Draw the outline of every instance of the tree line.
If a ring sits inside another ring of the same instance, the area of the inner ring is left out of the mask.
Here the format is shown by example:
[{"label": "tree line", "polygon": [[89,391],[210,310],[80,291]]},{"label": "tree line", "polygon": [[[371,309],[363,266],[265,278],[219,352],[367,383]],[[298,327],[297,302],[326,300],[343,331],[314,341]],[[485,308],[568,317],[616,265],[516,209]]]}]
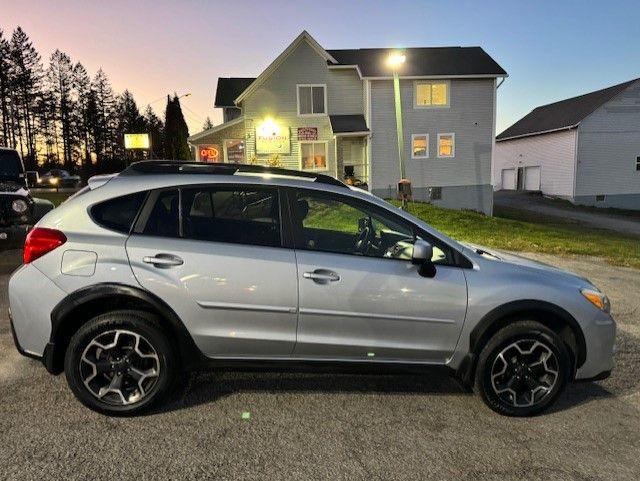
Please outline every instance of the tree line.
[{"label": "tree line", "polygon": [[[187,143],[188,131],[177,94],[167,97],[164,119],[159,118],[149,104],[142,113],[129,89],[116,95],[105,72],[100,68],[92,77],[80,62],[73,62],[69,55],[56,49],[45,64],[22,27],[17,27],[9,39],[0,28],[0,145],[14,148],[20,152],[27,170],[47,170],[54,167],[61,167],[80,174],[84,178],[94,174],[119,171],[132,161],[147,158],[188,159],[192,156]],[[124,146],[124,133],[149,133],[151,141],[151,152],[125,151]]]}]

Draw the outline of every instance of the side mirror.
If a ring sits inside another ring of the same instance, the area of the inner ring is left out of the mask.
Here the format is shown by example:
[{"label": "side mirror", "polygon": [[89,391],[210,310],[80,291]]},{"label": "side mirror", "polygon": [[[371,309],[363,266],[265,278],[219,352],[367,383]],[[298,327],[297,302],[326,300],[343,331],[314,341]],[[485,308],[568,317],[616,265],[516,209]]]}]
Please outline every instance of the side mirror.
[{"label": "side mirror", "polygon": [[433,246],[429,243],[418,238],[414,243],[412,257],[412,263],[418,265],[418,272],[421,277],[433,278],[436,274],[436,268],[432,261],[433,251]]},{"label": "side mirror", "polygon": [[412,263],[418,265],[424,264],[426,262],[431,262],[433,254],[433,248],[431,244],[421,239],[417,239],[414,243],[413,248],[412,259]]}]

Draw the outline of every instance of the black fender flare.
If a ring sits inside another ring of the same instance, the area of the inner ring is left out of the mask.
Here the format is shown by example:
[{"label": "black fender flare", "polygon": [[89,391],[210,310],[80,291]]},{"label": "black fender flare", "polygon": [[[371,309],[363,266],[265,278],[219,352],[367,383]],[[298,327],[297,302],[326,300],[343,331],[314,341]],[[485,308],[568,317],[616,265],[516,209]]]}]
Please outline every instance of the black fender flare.
[{"label": "black fender flare", "polygon": [[165,321],[171,333],[176,335],[176,341],[183,368],[191,369],[203,363],[207,359],[196,345],[191,335],[181,320],[172,308],[164,301],[154,294],[142,288],[118,283],[101,283],[82,288],[71,293],[55,306],[51,314],[51,328],[50,339],[45,349],[43,361],[49,372],[57,374],[61,372],[63,368],[64,353],[66,346],[59,343],[64,340],[64,328],[66,323],[78,309],[100,300],[118,299],[123,302],[132,301],[149,307]]},{"label": "black fender flare", "polygon": [[567,311],[558,305],[546,301],[531,299],[527,299],[509,302],[497,307],[485,314],[469,334],[469,350],[456,372],[466,385],[472,385],[477,357],[485,342],[488,334],[493,332],[493,328],[499,328],[511,318],[528,313],[543,314],[547,314],[562,321],[569,326],[575,338],[576,350],[575,369],[579,368],[586,361],[586,343],[583,331],[576,319]]}]

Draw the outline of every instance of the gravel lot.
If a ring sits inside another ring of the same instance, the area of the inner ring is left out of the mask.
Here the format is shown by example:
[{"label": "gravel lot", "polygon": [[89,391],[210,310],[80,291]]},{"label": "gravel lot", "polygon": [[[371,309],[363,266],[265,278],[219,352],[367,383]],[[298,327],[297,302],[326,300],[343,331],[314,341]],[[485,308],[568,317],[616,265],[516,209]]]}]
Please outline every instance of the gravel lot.
[{"label": "gravel lot", "polygon": [[[131,419],[115,419],[98,415],[82,407],[68,390],[64,376],[51,377],[37,361],[21,357],[13,346],[6,311],[6,282],[18,255],[0,251],[0,479],[34,479],[292,479],[371,480],[382,479],[446,479],[635,480],[640,479],[640,271],[611,267],[596,259],[533,256],[587,276],[611,297],[615,316],[619,324],[617,366],[610,380],[572,385],[553,412],[533,419],[514,419],[497,416],[472,395],[462,392],[447,376],[424,376],[208,373],[193,374],[179,400],[158,413]],[[252,413],[249,421],[240,419],[244,411]]]}]

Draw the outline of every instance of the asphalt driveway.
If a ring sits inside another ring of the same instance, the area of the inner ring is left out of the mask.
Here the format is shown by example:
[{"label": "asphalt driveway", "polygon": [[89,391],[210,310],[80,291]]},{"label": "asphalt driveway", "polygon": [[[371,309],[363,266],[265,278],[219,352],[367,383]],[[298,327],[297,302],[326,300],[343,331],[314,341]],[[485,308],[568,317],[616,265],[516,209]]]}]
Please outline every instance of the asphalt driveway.
[{"label": "asphalt driveway", "polygon": [[[640,271],[611,267],[596,259],[562,259],[546,256],[535,257],[588,276],[610,295],[619,327],[616,369],[607,381],[572,385],[553,412],[532,419],[513,419],[495,415],[474,396],[461,391],[453,381],[441,375],[416,376],[261,373],[195,373],[189,378],[187,389],[167,408],[147,416],[129,419],[108,418],[89,411],[75,401],[62,376],[51,377],[37,361],[21,357],[12,344],[6,312],[6,285],[9,272],[14,268],[17,253],[0,252],[0,479],[240,479],[422,480],[427,479],[639,480],[640,474]],[[250,412],[249,420],[242,420],[242,412]]]}]

